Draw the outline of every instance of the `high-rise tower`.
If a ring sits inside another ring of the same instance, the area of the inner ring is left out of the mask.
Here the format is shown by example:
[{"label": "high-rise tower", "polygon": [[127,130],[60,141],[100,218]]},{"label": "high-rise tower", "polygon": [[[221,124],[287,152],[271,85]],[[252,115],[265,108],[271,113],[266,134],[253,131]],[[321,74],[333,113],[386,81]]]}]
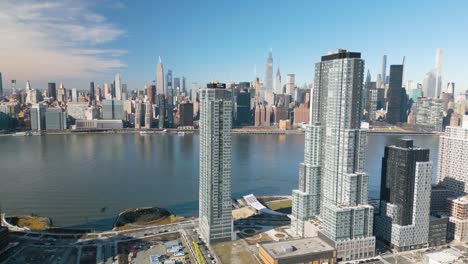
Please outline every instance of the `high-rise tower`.
[{"label": "high-rise tower", "polygon": [[200,167],[199,171],[200,175],[199,196],[199,221],[200,233],[207,243],[222,241],[231,240],[233,230],[231,192],[231,152],[232,104],[230,91],[226,89],[226,85],[221,83],[209,83],[206,88],[200,91]]},{"label": "high-rise tower", "polygon": [[122,100],[122,91],[121,76],[118,72],[115,76],[114,85],[115,92],[115,96],[116,100]]},{"label": "high-rise tower", "polygon": [[442,90],[442,77],[441,72],[442,74],[443,56],[443,51],[441,48],[437,48],[436,50],[435,69],[436,79],[435,92],[435,96],[433,97],[439,98],[441,94]]},{"label": "high-rise tower", "polygon": [[428,243],[429,229],[429,220],[432,174],[432,163],[429,159],[429,149],[424,149],[413,146],[413,141],[409,139],[401,139],[394,145],[385,147],[385,154],[382,160],[382,166],[380,200],[380,213],[376,218],[375,230],[378,237],[390,244],[391,247],[398,251],[409,250],[415,248],[423,247]]},{"label": "high-rise tower", "polygon": [[[322,222],[323,228],[320,235],[334,245],[338,252],[337,257],[343,260],[350,260],[374,256],[375,244],[375,238],[372,234],[373,224],[373,207],[368,204],[368,176],[364,171],[364,163],[367,141],[367,131],[360,128],[362,112],[361,103],[362,88],[364,77],[364,63],[360,53],[339,50],[322,57],[321,62],[315,64],[315,80],[312,99],[311,122],[308,128],[304,163],[300,168],[299,190],[293,192],[293,215],[298,225],[302,225],[314,216],[318,216]],[[300,236],[304,227],[297,227],[296,231]]]},{"label": "high-rise tower", "polygon": [[56,83],[48,83],[48,96],[49,98],[53,98],[54,102],[57,98],[57,96]]},{"label": "high-rise tower", "polygon": [[[402,107],[401,103],[402,89],[403,65],[391,65],[390,70],[389,87],[387,93],[387,110],[386,119],[389,124],[395,124],[400,122]],[[406,93],[403,95],[406,96]]]},{"label": "high-rise tower", "polygon": [[273,65],[272,50],[270,49],[267,60],[265,66],[265,76],[264,85],[263,85],[265,90],[271,90],[273,87]]},{"label": "high-rise tower", "polygon": [[279,67],[278,67],[275,80],[275,87],[274,92],[277,94],[283,94],[281,80],[281,76]]},{"label": "high-rise tower", "polygon": [[156,84],[157,94],[164,94],[164,71],[163,66],[160,55],[158,58],[158,62],[156,72]]},{"label": "high-rise tower", "polygon": [[0,99],[3,98],[3,81],[1,71],[0,74]]},{"label": "high-rise tower", "polygon": [[387,59],[387,55],[383,55],[382,62],[382,68],[381,77],[384,84],[386,83],[387,76],[386,73]]},{"label": "high-rise tower", "polygon": [[94,82],[90,82],[89,97],[90,104],[95,98],[95,87]]}]

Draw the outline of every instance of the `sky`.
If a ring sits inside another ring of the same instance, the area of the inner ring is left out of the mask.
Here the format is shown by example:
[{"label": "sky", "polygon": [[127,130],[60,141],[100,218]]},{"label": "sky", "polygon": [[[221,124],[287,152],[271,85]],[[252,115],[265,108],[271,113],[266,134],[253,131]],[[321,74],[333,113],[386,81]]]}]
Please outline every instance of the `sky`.
[{"label": "sky", "polygon": [[444,82],[454,81],[458,92],[468,89],[467,67],[468,27],[468,1],[462,0],[431,1],[405,0],[380,1],[368,0],[312,0],[239,0],[235,1],[221,0],[145,0],[133,1],[89,0],[85,1],[71,0],[43,1],[21,0],[0,0],[0,70],[5,88],[9,88],[11,79],[18,80],[17,88],[24,89],[26,79],[30,80],[32,88],[45,89],[48,82],[63,82],[66,88],[88,89],[90,80],[100,84],[112,81],[116,73],[121,73],[123,82],[128,84],[128,89],[143,89],[145,83],[150,83],[155,79],[157,58],[161,56],[165,70],[172,69],[174,76],[185,76],[188,83],[195,82],[203,84],[212,80],[227,81],[249,81],[253,79],[255,65],[259,79],[264,79],[264,68],[269,49],[273,49],[274,73],[279,68],[284,81],[287,73],[295,73],[297,85],[313,82],[314,64],[329,51],[342,48],[361,53],[374,80],[381,69],[381,61],[384,54],[388,56],[388,64],[400,64],[406,55],[404,79],[422,83],[425,73],[434,68],[436,47],[444,49],[444,62],[442,71]]}]

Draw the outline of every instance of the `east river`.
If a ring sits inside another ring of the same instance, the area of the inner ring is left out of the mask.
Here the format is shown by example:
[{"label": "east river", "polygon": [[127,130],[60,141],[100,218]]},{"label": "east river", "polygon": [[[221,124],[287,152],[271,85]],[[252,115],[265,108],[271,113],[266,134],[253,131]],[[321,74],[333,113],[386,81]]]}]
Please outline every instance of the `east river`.
[{"label": "east river", "polygon": [[[149,206],[165,207],[177,215],[194,216],[198,215],[198,169],[199,161],[198,148],[199,140],[197,134],[187,134],[183,136],[176,134],[87,134],[85,135],[58,135],[19,137],[9,136],[0,138],[0,208],[9,215],[34,214],[51,217],[55,226],[70,227],[87,227],[100,230],[109,229],[118,213],[127,208]],[[292,189],[297,188],[298,180],[298,165],[303,159],[304,135],[255,135],[237,134],[233,136],[232,169],[232,196],[237,197],[252,193],[256,195],[290,195]],[[370,198],[379,197],[381,161],[385,145],[392,144],[400,135],[369,135],[366,165],[366,171],[370,176]],[[429,148],[431,158],[434,163],[434,180],[437,165],[438,145],[438,136],[403,136],[414,139],[417,146]]]}]

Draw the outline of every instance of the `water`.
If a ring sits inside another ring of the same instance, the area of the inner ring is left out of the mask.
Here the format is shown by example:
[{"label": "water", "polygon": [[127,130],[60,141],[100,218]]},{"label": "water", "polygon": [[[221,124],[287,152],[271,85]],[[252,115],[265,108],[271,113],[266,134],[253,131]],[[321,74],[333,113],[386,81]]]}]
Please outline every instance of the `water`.
[{"label": "water", "polygon": [[[71,227],[90,227],[101,230],[110,228],[117,214],[126,208],[148,206],[157,206],[167,208],[175,214],[187,216],[196,216],[198,212],[198,135],[156,134],[152,135],[126,134],[87,134],[85,135],[56,135],[25,137],[0,137],[0,206],[9,215],[29,214],[33,213],[51,217],[55,225]],[[272,195],[277,194],[290,195],[292,189],[297,188],[298,176],[298,165],[303,159],[304,135],[233,135],[232,180],[233,198],[252,193]],[[366,169],[370,176],[370,196],[376,199],[379,195],[381,160],[385,145],[393,143],[399,136],[389,135],[371,135],[369,139]],[[432,159],[437,166],[438,136],[413,136],[416,145],[430,148]]]}]

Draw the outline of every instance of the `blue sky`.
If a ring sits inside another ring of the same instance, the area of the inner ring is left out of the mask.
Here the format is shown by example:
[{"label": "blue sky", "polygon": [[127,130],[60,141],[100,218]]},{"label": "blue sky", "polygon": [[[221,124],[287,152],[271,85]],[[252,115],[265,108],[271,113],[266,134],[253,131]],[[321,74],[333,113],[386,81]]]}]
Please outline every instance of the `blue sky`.
[{"label": "blue sky", "polygon": [[230,1],[200,0],[96,1],[24,1],[2,0],[0,4],[1,41],[0,50],[0,70],[4,76],[4,86],[8,86],[7,79],[19,79],[19,88],[24,86],[23,81],[30,79],[33,87],[45,89],[47,81],[64,82],[66,87],[87,88],[90,80],[99,84],[111,81],[115,73],[120,72],[129,89],[142,88],[144,84],[154,80],[157,56],[161,56],[166,69],[172,69],[175,76],[186,76],[188,81],[203,83],[214,79],[222,81],[250,81],[256,64],[259,77],[263,80],[265,60],[269,49],[273,48],[274,70],[279,66],[284,79],[286,73],[295,73],[298,84],[313,81],[313,66],[327,51],[342,48],[361,52],[374,78],[380,71],[382,54],[388,54],[388,64],[399,64],[406,55],[405,80],[423,81],[424,74],[434,66],[436,47],[444,49],[444,62],[443,71],[444,81],[456,81],[458,91],[468,89],[468,81],[465,77],[468,41],[466,30],[468,23],[468,1],[458,1],[337,1],[286,1],[246,0]]}]

